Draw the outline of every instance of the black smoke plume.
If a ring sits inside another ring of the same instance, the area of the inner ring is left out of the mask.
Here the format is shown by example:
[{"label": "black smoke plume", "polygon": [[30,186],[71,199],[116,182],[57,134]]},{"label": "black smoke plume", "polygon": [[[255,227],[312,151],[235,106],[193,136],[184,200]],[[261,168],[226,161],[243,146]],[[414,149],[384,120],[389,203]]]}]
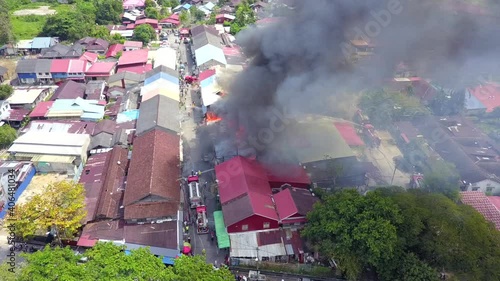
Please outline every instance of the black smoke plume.
[{"label": "black smoke plume", "polygon": [[[500,15],[497,4],[489,4],[486,15],[460,7],[462,1],[412,0],[310,0],[293,2],[288,14],[279,22],[263,28],[251,27],[238,34],[237,41],[251,61],[247,68],[236,76],[228,89],[228,95],[212,107],[223,119],[224,135],[219,135],[225,142],[238,143],[253,147],[258,157],[267,158],[268,149],[256,148],[249,139],[258,139],[261,131],[269,126],[271,120],[276,117],[276,111],[286,110],[290,114],[315,114],[338,115],[355,107],[355,94],[364,89],[378,87],[393,76],[396,66],[403,62],[425,79],[430,79],[446,87],[459,88],[475,84],[478,78],[486,74],[499,74],[500,38],[497,34],[499,19],[494,15]],[[376,44],[375,55],[353,63],[346,56],[350,39],[364,39]]]}]

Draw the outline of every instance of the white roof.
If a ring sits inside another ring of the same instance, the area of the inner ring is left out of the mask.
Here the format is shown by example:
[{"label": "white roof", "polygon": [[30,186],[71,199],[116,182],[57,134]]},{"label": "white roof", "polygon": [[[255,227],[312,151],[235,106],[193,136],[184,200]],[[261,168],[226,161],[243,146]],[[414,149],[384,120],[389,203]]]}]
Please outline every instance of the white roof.
[{"label": "white roof", "polygon": [[47,155],[63,155],[80,156],[86,151],[90,142],[90,135],[84,134],[53,133],[52,133],[28,132],[17,139],[8,151],[16,153],[40,154]]},{"label": "white roof", "polygon": [[45,88],[32,88],[30,89],[18,89],[14,90],[14,93],[6,100],[11,104],[31,104],[35,102],[35,101],[40,95],[44,90],[48,90]]},{"label": "white roof", "polygon": [[16,43],[17,48],[22,49],[30,49],[32,48],[32,44],[33,40],[19,40],[17,44]]},{"label": "white roof", "polygon": [[243,257],[256,258],[258,254],[257,251],[258,245],[256,232],[245,232],[239,233],[229,234],[231,247],[230,250],[230,257]]},{"label": "white roof", "polygon": [[196,61],[196,65],[201,66],[211,60],[214,60],[224,65],[228,65],[224,54],[222,49],[217,47],[210,44],[206,44],[206,45],[195,50]]},{"label": "white roof", "polygon": [[14,141],[14,144],[29,144],[40,145],[63,146],[72,146],[76,147],[86,145],[84,144],[90,140],[90,135],[86,134],[74,134],[59,132],[43,132],[31,131],[21,136]]},{"label": "white roof", "polygon": [[211,84],[206,87],[201,88],[201,93],[202,101],[204,106],[209,106],[213,104],[218,101],[221,97],[220,96],[215,93],[217,93],[221,91],[221,89],[216,82]]},{"label": "white roof", "polygon": [[109,33],[112,35],[117,34],[119,34],[124,37],[131,37],[133,36],[133,32],[135,31],[132,30],[113,30]]},{"label": "white roof", "polygon": [[134,21],[136,20],[137,16],[134,15],[128,12],[126,12],[123,14],[123,18],[126,18],[131,20]]},{"label": "white roof", "polygon": [[165,79],[157,79],[151,83],[141,88],[141,96],[150,91],[159,88],[163,88],[174,92],[179,93],[179,85],[175,83],[173,83]]},{"label": "white roof", "polygon": [[176,68],[177,57],[177,53],[174,49],[167,47],[162,47],[164,48],[159,48],[156,52],[154,60],[154,64],[153,68],[155,68],[158,66],[163,65],[171,69],[175,70]]}]

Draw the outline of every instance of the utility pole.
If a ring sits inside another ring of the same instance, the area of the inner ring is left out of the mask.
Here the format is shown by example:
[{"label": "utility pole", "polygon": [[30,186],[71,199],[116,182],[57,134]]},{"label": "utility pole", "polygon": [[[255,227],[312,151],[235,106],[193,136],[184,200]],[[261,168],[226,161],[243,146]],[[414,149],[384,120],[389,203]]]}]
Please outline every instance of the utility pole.
[{"label": "utility pole", "polygon": [[257,256],[256,260],[257,264],[257,279],[258,281],[260,276],[259,265],[259,249],[258,247],[256,248],[257,252]]}]

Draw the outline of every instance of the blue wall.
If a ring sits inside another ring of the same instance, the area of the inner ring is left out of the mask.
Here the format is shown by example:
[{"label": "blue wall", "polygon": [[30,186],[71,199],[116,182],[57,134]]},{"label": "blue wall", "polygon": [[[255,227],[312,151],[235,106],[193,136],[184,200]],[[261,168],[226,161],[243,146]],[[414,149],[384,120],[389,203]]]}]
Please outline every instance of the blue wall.
[{"label": "blue wall", "polygon": [[[26,177],[24,181],[21,183],[16,192],[14,197],[15,199],[16,204],[17,202],[17,201],[21,195],[27,187],[31,181],[36,172],[36,170],[33,166],[31,170],[29,173]],[[8,202],[10,201],[6,201],[4,207],[4,208],[0,213],[0,219],[3,219],[5,216],[8,210]]]},{"label": "blue wall", "polygon": [[54,78],[66,78],[68,77],[67,73],[51,73],[53,79]]},{"label": "blue wall", "polygon": [[37,77],[36,78],[36,73],[19,73],[17,74],[19,79],[36,79]]}]

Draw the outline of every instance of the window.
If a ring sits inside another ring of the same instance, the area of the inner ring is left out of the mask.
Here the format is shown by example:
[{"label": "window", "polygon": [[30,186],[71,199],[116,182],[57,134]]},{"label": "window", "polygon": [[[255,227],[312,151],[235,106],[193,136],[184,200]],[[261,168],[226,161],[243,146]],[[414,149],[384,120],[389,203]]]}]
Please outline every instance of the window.
[{"label": "window", "polygon": [[45,73],[45,75],[49,75],[49,73]]},{"label": "window", "polygon": [[242,225],[242,229],[243,231],[247,231],[248,229],[248,225]]},{"label": "window", "polygon": [[492,192],[493,188],[492,186],[487,186],[486,191],[487,192]]},{"label": "window", "polygon": [[263,228],[266,229],[270,228],[270,223],[268,222],[264,222],[263,224]]}]

